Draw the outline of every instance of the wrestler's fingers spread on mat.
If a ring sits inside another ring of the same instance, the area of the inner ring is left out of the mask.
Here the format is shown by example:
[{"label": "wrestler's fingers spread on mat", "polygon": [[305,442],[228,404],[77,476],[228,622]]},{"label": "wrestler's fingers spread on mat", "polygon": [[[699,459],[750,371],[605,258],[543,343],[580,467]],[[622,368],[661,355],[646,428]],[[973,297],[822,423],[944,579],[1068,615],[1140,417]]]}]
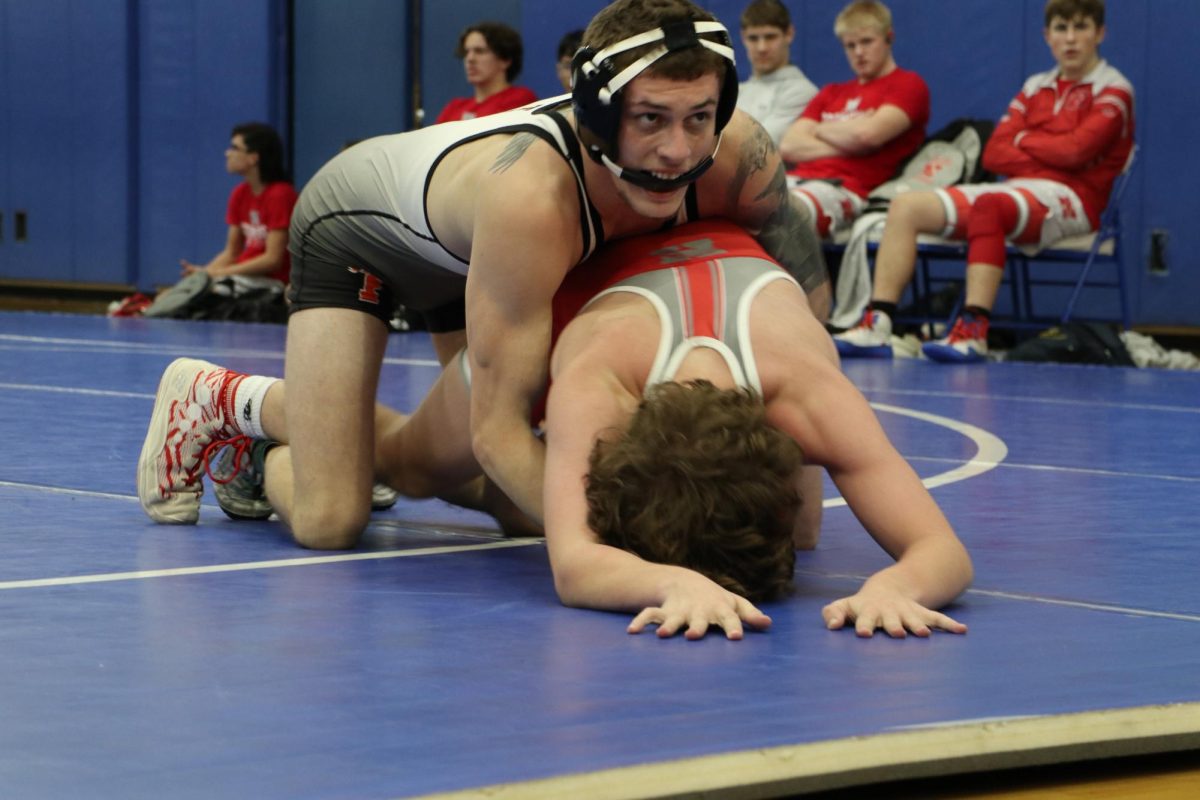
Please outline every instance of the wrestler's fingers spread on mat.
[{"label": "wrestler's fingers spread on mat", "polygon": [[876,629],[882,626],[882,621],[881,616],[875,609],[859,609],[854,619],[856,634],[860,637],[869,638],[873,636]]},{"label": "wrestler's fingers spread on mat", "polygon": [[913,615],[909,615],[905,617],[904,626],[914,635],[920,637],[927,637],[931,635],[931,629],[927,623],[923,616]]},{"label": "wrestler's fingers spread on mat", "polygon": [[661,638],[667,638],[676,634],[682,626],[688,623],[688,618],[682,614],[678,613],[665,614],[658,624],[657,635]]},{"label": "wrestler's fingers spread on mat", "polygon": [[637,614],[627,627],[627,632],[633,634],[639,633],[645,628],[647,624],[653,624],[661,621],[663,613],[662,609],[657,607],[648,607]]},{"label": "wrestler's fingers spread on mat", "polygon": [[[685,633],[685,638],[692,640],[703,638],[707,632],[710,624],[721,624],[719,620],[715,620],[710,623],[710,620],[701,614],[693,614],[689,620],[687,629]],[[730,638],[741,638],[741,628],[740,621],[736,621],[736,616],[733,617],[737,626],[737,637]],[[728,635],[728,628],[726,632]]]},{"label": "wrestler's fingers spread on mat", "polygon": [[890,636],[894,638],[905,638],[907,635],[907,631],[904,620],[903,622],[899,613],[893,610],[885,610],[881,616],[880,627]]},{"label": "wrestler's fingers spread on mat", "polygon": [[727,639],[734,640],[739,640],[743,638],[743,627],[742,620],[737,613],[730,609],[722,609],[717,611],[716,615],[715,624],[719,625],[723,630]]},{"label": "wrestler's fingers spread on mat", "polygon": [[826,605],[822,611],[823,618],[828,629],[833,630],[839,629],[843,627],[846,621],[847,611],[847,602],[845,598]]},{"label": "wrestler's fingers spread on mat", "polygon": [[958,634],[962,634],[967,632],[967,626],[940,612],[932,612],[928,621],[932,626],[945,631]]},{"label": "wrestler's fingers spread on mat", "polygon": [[736,609],[741,621],[753,628],[761,630],[769,628],[772,623],[771,618],[760,610],[747,600],[738,596],[736,602]]}]

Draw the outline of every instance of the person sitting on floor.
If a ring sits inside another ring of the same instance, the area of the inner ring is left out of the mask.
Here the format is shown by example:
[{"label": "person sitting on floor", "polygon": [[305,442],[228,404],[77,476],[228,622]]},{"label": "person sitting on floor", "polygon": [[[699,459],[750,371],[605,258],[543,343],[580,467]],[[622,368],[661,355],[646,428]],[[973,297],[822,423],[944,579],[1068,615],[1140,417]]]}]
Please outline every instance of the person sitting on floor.
[{"label": "person sitting on floor", "polygon": [[264,123],[252,122],[234,126],[226,153],[226,171],[241,177],[242,181],[231,192],[226,213],[228,228],[225,247],[206,264],[200,265],[181,259],[180,263],[184,277],[197,272],[205,272],[212,280],[233,276],[270,278],[286,285],[290,274],[290,258],[288,252],[288,229],[297,194],[286,173],[282,139],[272,127]]},{"label": "person sitting on floor", "polygon": [[983,167],[1008,179],[994,184],[965,184],[927,192],[911,192],[898,195],[890,206],[876,259],[872,302],[857,326],[834,338],[842,356],[892,357],[892,324],[898,302],[914,273],[917,236],[923,232],[967,240],[966,296],[962,312],[944,338],[923,344],[924,355],[938,362],[978,362],[986,359],[989,321],[1006,262],[1006,242],[1044,247],[1062,238],[1095,231],[1115,179],[1126,166],[1133,147],[1134,101],[1132,84],[1097,52],[1105,36],[1103,0],[1049,0],[1044,9],[1044,37],[1057,67],[1029,78],[1011,103],[990,138],[983,154]]},{"label": "person sitting on floor", "polygon": [[227,171],[243,178],[230,194],[226,211],[227,234],[224,247],[204,265],[180,259],[182,279],[160,293],[140,313],[148,317],[211,318],[282,322],[286,317],[284,291],[290,277],[289,228],[297,194],[286,172],[282,139],[272,127],[264,123],[252,122],[234,126],[225,155]]}]

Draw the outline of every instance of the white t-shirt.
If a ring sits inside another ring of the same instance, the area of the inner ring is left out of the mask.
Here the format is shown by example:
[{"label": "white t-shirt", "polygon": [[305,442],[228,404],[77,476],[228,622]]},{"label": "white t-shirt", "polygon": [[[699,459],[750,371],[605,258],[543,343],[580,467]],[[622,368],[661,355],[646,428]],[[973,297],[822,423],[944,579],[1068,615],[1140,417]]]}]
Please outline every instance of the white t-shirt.
[{"label": "white t-shirt", "polygon": [[777,145],[791,123],[797,119],[810,101],[819,90],[796,66],[788,64],[764,76],[754,76],[739,84],[737,107],[756,119],[765,129]]}]

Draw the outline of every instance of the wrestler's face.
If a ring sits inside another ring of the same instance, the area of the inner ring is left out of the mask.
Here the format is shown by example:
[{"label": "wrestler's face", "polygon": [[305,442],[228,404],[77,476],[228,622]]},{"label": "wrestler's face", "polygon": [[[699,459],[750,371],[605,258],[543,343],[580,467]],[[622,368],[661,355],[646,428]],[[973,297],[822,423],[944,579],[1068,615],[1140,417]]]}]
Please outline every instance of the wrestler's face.
[{"label": "wrestler's face", "polygon": [[[719,93],[718,75],[710,73],[691,81],[672,80],[645,73],[636,78],[625,88],[619,139],[619,163],[622,167],[649,171],[663,178],[674,178],[692,169],[713,152],[716,143],[715,115]],[[632,208],[643,216],[664,219],[675,215],[683,201],[687,186],[668,192],[657,192],[635,186],[627,181],[616,179],[617,191]]]},{"label": "wrestler's face", "polygon": [[790,26],[786,31],[772,25],[761,25],[743,28],[741,33],[742,41],[750,61],[753,75],[766,75],[774,72],[789,63],[789,52],[794,36],[794,27]]},{"label": "wrestler's face", "polygon": [[1099,61],[1098,47],[1104,38],[1105,28],[1097,26],[1091,18],[1078,15],[1074,19],[1068,20],[1060,16],[1054,16],[1044,32],[1045,39],[1058,65],[1062,77],[1068,80],[1077,80],[1085,76]]},{"label": "wrestler's face", "polygon": [[864,27],[847,31],[840,38],[850,66],[861,83],[880,77],[892,62],[892,50],[889,38],[885,33],[873,27]]}]

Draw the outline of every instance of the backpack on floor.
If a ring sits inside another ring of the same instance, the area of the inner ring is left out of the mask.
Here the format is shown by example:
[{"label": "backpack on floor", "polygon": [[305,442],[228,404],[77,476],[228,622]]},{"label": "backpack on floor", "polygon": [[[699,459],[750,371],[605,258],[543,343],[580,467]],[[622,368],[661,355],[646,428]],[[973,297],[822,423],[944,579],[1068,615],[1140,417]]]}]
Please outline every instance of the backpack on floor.
[{"label": "backpack on floor", "polygon": [[1071,321],[1064,325],[1050,328],[1033,339],[1026,340],[1012,349],[1006,359],[1011,361],[1098,364],[1114,366],[1136,366],[1123,342],[1111,326],[1099,323]]},{"label": "backpack on floor", "polygon": [[901,168],[897,177],[875,188],[869,195],[866,211],[884,211],[895,196],[906,191],[943,188],[961,183],[976,183],[991,181],[993,176],[982,168],[981,158],[983,149],[994,128],[992,121],[960,117],[928,137],[921,147]]}]

